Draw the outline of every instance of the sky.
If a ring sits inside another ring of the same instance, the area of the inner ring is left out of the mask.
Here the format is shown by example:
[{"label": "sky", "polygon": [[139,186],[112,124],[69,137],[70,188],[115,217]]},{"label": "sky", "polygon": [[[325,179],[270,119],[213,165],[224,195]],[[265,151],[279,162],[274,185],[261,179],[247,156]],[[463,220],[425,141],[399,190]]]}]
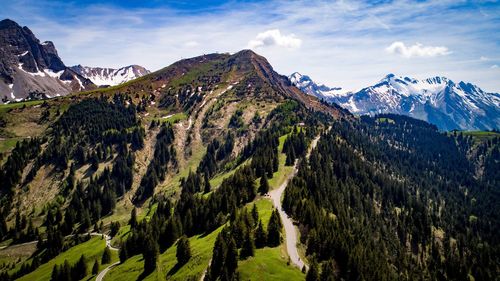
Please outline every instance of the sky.
[{"label": "sky", "polygon": [[209,53],[233,53],[243,49],[251,49],[267,58],[277,72],[288,75],[296,71],[310,76],[313,80],[346,90],[357,90],[376,83],[389,73],[420,79],[437,76],[445,76],[456,82],[461,81],[471,82],[490,92],[500,92],[500,2],[495,0],[471,1],[346,1],[187,1],[154,1],[116,0],[112,1],[0,0],[0,18],[9,18],[31,29],[41,41],[49,40],[53,42],[66,65],[80,64],[89,66],[116,67],[138,64],[155,71],[181,59]]}]

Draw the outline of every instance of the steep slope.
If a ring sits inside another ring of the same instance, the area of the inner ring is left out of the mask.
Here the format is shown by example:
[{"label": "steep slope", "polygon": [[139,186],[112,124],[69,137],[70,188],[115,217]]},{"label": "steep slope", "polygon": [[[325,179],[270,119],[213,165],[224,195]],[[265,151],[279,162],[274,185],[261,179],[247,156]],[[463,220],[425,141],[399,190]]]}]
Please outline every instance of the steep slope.
[{"label": "steep slope", "polygon": [[58,55],[53,43],[49,41],[41,43],[35,36],[28,27],[22,27],[13,21],[7,19],[0,21],[0,95],[3,102],[26,99],[27,98],[38,98],[51,97],[65,95],[73,91],[78,91],[91,89],[96,86],[89,80],[80,75],[74,71],[66,67]]},{"label": "steep slope", "polygon": [[[164,213],[172,209],[180,217],[191,217],[192,221],[182,221],[182,234],[192,237],[204,233],[211,233],[231,220],[230,215],[256,199],[255,181],[266,173],[269,177],[284,178],[285,159],[301,156],[310,138],[316,136],[325,123],[336,118],[352,119],[351,115],[336,107],[321,102],[316,98],[305,94],[292,85],[287,78],[276,73],[265,59],[250,51],[242,51],[235,54],[212,54],[179,61],[161,70],[113,87],[92,90],[42,102],[37,102],[3,105],[6,110],[0,110],[0,117],[4,123],[0,134],[7,141],[16,140],[29,134],[30,140],[20,141],[18,145],[3,154],[3,164],[0,170],[2,208],[0,218],[13,226],[17,216],[33,220],[31,227],[18,226],[17,230],[8,233],[0,229],[1,238],[14,237],[14,243],[36,239],[33,229],[39,229],[43,238],[87,231],[91,225],[103,223],[106,228],[116,228],[115,221],[124,226],[120,231],[134,233],[120,238],[124,242],[130,238],[129,257],[131,262],[136,261],[135,257],[148,247],[143,243],[152,240],[170,253],[175,249],[165,233],[145,239],[139,236],[150,231],[140,232],[126,225],[135,206],[140,214],[148,214],[151,224],[145,219],[141,227],[165,226],[165,219],[173,220]],[[204,252],[202,261],[194,260],[196,271],[189,270],[190,276],[198,276],[208,267],[211,245],[200,245],[210,252]],[[64,249],[48,242],[41,247],[51,249],[36,254],[39,259],[48,260]],[[273,245],[274,262],[286,269],[286,259],[279,255],[279,243]],[[291,134],[298,143],[292,152],[291,145],[284,138]],[[289,268],[296,277],[301,275],[299,268]],[[21,134],[17,128],[37,128]],[[111,275],[124,268],[118,265],[110,271]],[[27,272],[12,270],[10,277],[16,271],[19,277]],[[32,213],[32,209],[48,211]],[[139,263],[139,275],[144,267]],[[236,187],[239,192],[228,192]]]},{"label": "steep slope", "polygon": [[500,93],[487,93],[475,85],[464,82],[456,83],[445,77],[435,77],[421,80],[389,74],[376,84],[372,86],[364,88],[357,92],[349,92],[343,93],[335,91],[328,91],[329,87],[323,88],[315,84],[309,79],[294,75],[289,79],[305,92],[323,98],[328,101],[339,105],[353,113],[358,114],[396,113],[427,121],[438,126],[441,130],[490,130],[500,128]]},{"label": "steep slope", "polygon": [[137,65],[132,65],[116,69],[110,68],[92,67],[78,65],[70,67],[70,68],[77,73],[86,78],[92,81],[95,85],[102,86],[114,86],[140,77],[150,73],[150,71],[141,66]]}]

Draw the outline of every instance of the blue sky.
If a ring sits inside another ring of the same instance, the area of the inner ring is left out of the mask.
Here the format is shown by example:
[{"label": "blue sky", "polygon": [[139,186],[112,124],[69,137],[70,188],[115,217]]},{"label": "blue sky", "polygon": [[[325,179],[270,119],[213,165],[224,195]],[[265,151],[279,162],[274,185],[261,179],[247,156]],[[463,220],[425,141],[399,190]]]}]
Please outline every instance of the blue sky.
[{"label": "blue sky", "polygon": [[157,70],[182,58],[215,52],[235,52],[248,47],[266,57],[279,73],[288,74],[298,71],[330,86],[340,86],[347,90],[355,90],[375,83],[388,73],[423,79],[432,76],[446,76],[455,81],[461,80],[474,83],[486,90],[500,92],[500,3],[495,1],[241,1],[95,1],[0,0],[0,18],[12,18],[21,25],[30,27],[41,41],[50,40],[54,42],[63,60],[67,65],[80,64],[92,66],[115,67],[139,63],[151,70]]}]

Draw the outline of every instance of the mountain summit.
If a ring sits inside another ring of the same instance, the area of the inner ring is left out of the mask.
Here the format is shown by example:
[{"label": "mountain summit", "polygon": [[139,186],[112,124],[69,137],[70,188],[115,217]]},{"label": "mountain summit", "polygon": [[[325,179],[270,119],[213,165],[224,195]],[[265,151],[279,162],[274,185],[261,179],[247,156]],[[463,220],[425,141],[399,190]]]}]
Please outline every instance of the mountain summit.
[{"label": "mountain summit", "polygon": [[313,81],[309,76],[300,74],[299,72],[295,72],[289,76],[290,81],[297,87],[306,93],[317,97],[321,99],[327,100],[342,93],[342,87],[335,87],[331,88],[323,84],[318,84]]},{"label": "mountain summit", "polygon": [[58,54],[54,44],[50,41],[40,42],[28,27],[22,27],[12,20],[6,19],[0,22],[0,93],[3,102],[18,100],[29,98],[41,98],[65,95],[72,91],[78,91],[91,89],[95,87],[91,81],[83,77],[65,66]]},{"label": "mountain summit", "polygon": [[0,103],[30,99],[50,98],[57,96],[63,96],[69,93],[94,89],[98,86],[113,86],[142,76],[150,72],[146,69],[137,65],[132,65],[117,69],[93,67],[87,67],[79,65],[71,67],[67,67],[59,56],[53,42],[49,41],[41,42],[27,26],[23,27],[8,18],[0,22]]},{"label": "mountain summit", "polygon": [[[456,83],[445,77],[433,77],[421,80],[389,74],[374,85],[364,88],[357,92],[351,92],[335,95],[325,95],[325,99],[330,102],[336,103],[356,114],[396,113],[427,121],[436,125],[443,130],[459,129],[464,130],[488,130],[500,128],[500,94],[485,92],[477,86],[470,83],[462,82]],[[318,96],[318,91],[311,91],[309,87],[297,84],[304,92]]]}]

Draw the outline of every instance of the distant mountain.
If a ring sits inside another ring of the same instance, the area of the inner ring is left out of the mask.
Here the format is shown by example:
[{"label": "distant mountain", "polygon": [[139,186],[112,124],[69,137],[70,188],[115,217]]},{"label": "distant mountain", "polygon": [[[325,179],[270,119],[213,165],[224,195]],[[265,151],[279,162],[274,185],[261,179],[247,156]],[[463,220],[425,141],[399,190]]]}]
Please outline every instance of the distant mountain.
[{"label": "distant mountain", "polygon": [[51,41],[40,42],[28,27],[22,27],[12,20],[7,19],[0,21],[0,97],[3,102],[26,99],[27,98],[41,98],[65,95],[73,91],[79,91],[95,88],[95,86],[90,80],[85,78],[69,68],[65,66],[58,54],[54,45]]},{"label": "distant mountain", "polygon": [[[349,92],[332,95],[325,95],[327,101],[336,103],[356,114],[395,113],[410,116],[434,124],[443,130],[451,130],[455,129],[466,130],[488,130],[500,128],[500,93],[487,93],[475,85],[464,82],[456,83],[445,77],[435,77],[421,80],[389,74],[376,84],[372,86],[364,88],[357,92]],[[300,84],[294,83],[305,92],[311,94],[310,88],[304,88]]]},{"label": "distant mountain", "polygon": [[289,76],[290,81],[296,86],[304,92],[310,95],[316,96],[321,99],[327,100],[342,93],[342,88],[338,87],[331,88],[323,84],[316,84],[309,76],[300,74],[299,72],[295,72]]},{"label": "distant mountain", "polygon": [[150,73],[150,71],[143,67],[138,65],[132,65],[116,69],[111,68],[91,67],[79,65],[70,67],[72,70],[86,78],[91,80],[95,84],[99,86],[113,86],[135,79]]}]

